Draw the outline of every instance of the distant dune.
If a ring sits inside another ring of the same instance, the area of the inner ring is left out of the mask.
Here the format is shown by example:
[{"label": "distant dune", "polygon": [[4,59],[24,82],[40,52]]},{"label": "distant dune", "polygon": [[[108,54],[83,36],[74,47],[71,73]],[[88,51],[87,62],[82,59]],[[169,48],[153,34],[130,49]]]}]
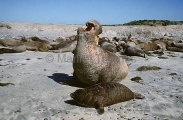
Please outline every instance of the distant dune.
[{"label": "distant dune", "polygon": [[[79,26],[83,26],[82,25],[74,25],[54,24],[45,24],[33,23],[13,22],[1,22],[0,25],[0,38],[17,38],[22,36],[26,37],[30,37],[35,36],[43,38],[44,37],[51,39],[54,39],[58,37],[67,37],[76,34],[76,30]],[[179,40],[183,39],[183,25],[179,25],[159,26],[148,26],[142,25],[144,26],[103,26],[103,33],[99,36],[104,37],[120,37],[127,36],[132,33],[132,37],[142,40],[148,40],[152,38],[166,38],[170,39]]]}]

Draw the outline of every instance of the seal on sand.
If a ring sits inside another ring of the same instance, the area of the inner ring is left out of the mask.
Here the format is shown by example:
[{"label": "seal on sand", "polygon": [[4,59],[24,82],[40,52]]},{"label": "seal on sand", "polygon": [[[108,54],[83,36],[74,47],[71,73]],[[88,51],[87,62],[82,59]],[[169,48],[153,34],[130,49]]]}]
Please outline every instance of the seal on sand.
[{"label": "seal on sand", "polygon": [[116,50],[116,45],[113,44],[105,41],[101,43],[100,46],[102,48],[105,50],[107,50],[113,53],[116,53],[117,49]]},{"label": "seal on sand", "polygon": [[13,39],[0,39],[0,44],[4,46],[15,46],[20,43],[22,43],[20,41]]},{"label": "seal on sand", "polygon": [[21,44],[18,44],[11,48],[7,47],[9,48],[0,48],[0,52],[1,54],[6,53],[19,53],[27,51],[26,50],[26,49],[25,45],[24,45],[20,43]]},{"label": "seal on sand", "polygon": [[20,43],[21,44],[18,44],[11,49],[13,49],[18,53],[25,52],[26,50],[26,46],[24,44]]},{"label": "seal on sand", "polygon": [[[75,76],[81,81],[86,84],[90,85],[98,83],[107,82],[112,82],[110,81],[118,82],[120,81],[127,76],[128,72],[128,67],[124,60],[114,54],[103,49],[97,45],[96,46],[95,36],[96,34],[94,33],[101,33],[96,30],[99,30],[95,28],[96,31],[92,32],[86,32],[84,28],[80,27],[79,26],[77,33],[77,38],[78,42],[77,43],[75,51],[74,49],[73,67],[74,71],[73,76],[74,79],[75,77]],[[99,31],[101,31],[100,28]]]},{"label": "seal on sand", "polygon": [[152,51],[156,50],[161,49],[161,48],[160,44],[152,43],[148,42],[150,43],[145,42],[137,45],[136,46],[144,50],[145,51]]},{"label": "seal on sand", "polygon": [[121,102],[127,101],[135,98],[138,99],[144,99],[145,97],[138,93],[133,92],[127,87],[123,85],[118,83],[109,82],[107,83],[101,83],[88,87],[84,89],[79,89],[74,92],[70,94],[71,98],[72,98],[79,104],[85,106],[91,107],[95,107],[97,110],[99,114],[105,113],[104,112],[104,107],[115,104]]},{"label": "seal on sand", "polygon": [[183,43],[173,43],[171,44],[173,48],[174,47],[175,47],[183,49]]},{"label": "seal on sand", "polygon": [[65,46],[61,48],[60,48],[57,50],[50,50],[48,51],[56,53],[69,52],[73,52],[74,51],[76,47],[77,41],[74,41],[70,42]]},{"label": "seal on sand", "polygon": [[[63,38],[57,39],[56,38],[57,42],[57,44],[51,44],[52,48],[48,51],[56,53],[67,52],[73,52],[76,47],[77,42],[76,37],[77,36],[74,35],[67,37],[65,41]],[[62,40],[60,42],[58,40]]]},{"label": "seal on sand", "polygon": [[28,42],[23,42],[21,43],[25,45],[27,50],[36,51],[44,51],[42,52],[47,51],[52,47],[48,44],[42,43],[38,41],[32,41]]},{"label": "seal on sand", "polygon": [[137,47],[129,46],[127,45],[126,47],[122,46],[126,49],[124,49],[124,54],[130,56],[138,56],[146,58],[145,57],[145,53],[141,48]]},{"label": "seal on sand", "polygon": [[183,52],[183,49],[176,47],[167,47],[167,50],[170,51],[179,52]]}]

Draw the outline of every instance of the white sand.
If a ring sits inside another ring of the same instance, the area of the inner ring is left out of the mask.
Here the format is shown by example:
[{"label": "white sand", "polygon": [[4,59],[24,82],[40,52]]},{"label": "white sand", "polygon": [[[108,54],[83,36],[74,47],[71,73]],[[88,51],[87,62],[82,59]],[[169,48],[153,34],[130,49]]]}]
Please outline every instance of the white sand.
[{"label": "white sand", "polygon": [[[76,87],[58,84],[59,82],[70,79],[73,73],[72,62],[73,53],[63,53],[37,52],[27,51],[23,53],[0,54],[0,83],[12,83],[15,85],[0,86],[0,120],[42,120],[46,118],[49,120],[58,120],[63,119],[68,120],[87,119],[85,120],[101,119],[105,120],[112,119],[122,119],[120,120],[129,119],[136,120],[140,119],[151,120],[157,119],[164,120],[162,119],[171,120],[183,120],[183,114],[183,69],[182,65],[183,61],[183,53],[173,52],[165,52],[164,57],[168,57],[168,59],[159,59],[158,56],[149,56],[148,58],[134,57],[128,57],[132,59],[132,61],[126,60],[127,64],[131,63],[128,76],[121,82],[132,90],[143,94],[146,98],[142,100],[136,99],[116,104],[109,107],[105,107],[105,113],[99,116],[95,108],[89,108],[73,105],[70,101],[70,93],[79,88]],[[144,65],[149,65],[161,67],[161,70],[145,71],[140,72],[136,70],[139,67]],[[139,83],[129,80],[132,78],[137,76],[141,77],[143,80]],[[65,56],[67,62],[62,60]],[[0,36],[5,36],[5,34],[0,33]],[[2,29],[6,29],[1,27],[0,32]],[[169,74],[174,73],[174,76]],[[104,36],[107,33],[103,33]],[[72,29],[76,27],[75,25]]]}]

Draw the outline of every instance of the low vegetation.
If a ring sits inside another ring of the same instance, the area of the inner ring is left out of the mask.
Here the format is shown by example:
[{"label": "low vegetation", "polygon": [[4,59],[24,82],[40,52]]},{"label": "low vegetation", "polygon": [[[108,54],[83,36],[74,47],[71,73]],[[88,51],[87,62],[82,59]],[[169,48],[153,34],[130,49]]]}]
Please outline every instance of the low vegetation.
[{"label": "low vegetation", "polygon": [[183,21],[176,21],[162,20],[134,20],[136,21],[132,21],[128,23],[122,24],[125,25],[144,25],[155,26],[160,25],[160,26],[175,25],[182,25],[183,23]]},{"label": "low vegetation", "polygon": [[142,79],[142,78],[138,76],[135,77],[130,80],[138,83],[143,80]]},{"label": "low vegetation", "polygon": [[137,70],[138,71],[145,71],[156,70],[160,70],[162,68],[155,66],[140,66],[142,67],[138,67]]},{"label": "low vegetation", "polygon": [[183,21],[176,21],[162,20],[136,20],[123,24],[118,24],[104,25],[101,26],[116,26],[131,25],[141,25],[156,26],[160,26],[175,25],[183,25]]},{"label": "low vegetation", "polygon": [[0,86],[3,86],[14,85],[13,83],[0,83]]}]

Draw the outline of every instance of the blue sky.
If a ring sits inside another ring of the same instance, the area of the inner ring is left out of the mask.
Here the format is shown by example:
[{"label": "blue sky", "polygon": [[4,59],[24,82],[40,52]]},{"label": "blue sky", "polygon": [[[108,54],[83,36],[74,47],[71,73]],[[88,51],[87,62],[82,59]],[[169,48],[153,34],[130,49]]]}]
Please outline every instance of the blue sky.
[{"label": "blue sky", "polygon": [[91,19],[96,19],[102,24],[121,24],[135,20],[154,19],[162,20],[183,21],[183,0],[0,0],[0,21],[17,22],[23,22],[44,23],[67,24],[83,24],[87,21]]}]

